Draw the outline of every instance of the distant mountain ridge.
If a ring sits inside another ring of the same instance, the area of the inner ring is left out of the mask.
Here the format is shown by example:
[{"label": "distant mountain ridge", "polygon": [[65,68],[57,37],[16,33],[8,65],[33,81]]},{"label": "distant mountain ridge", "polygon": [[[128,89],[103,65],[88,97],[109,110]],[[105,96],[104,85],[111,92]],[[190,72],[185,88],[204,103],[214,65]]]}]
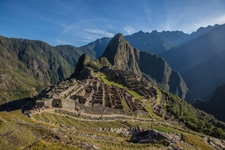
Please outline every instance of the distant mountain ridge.
[{"label": "distant mountain ridge", "polygon": [[183,45],[176,49],[166,52],[162,55],[174,69],[181,73],[188,86],[195,96],[195,97],[203,99],[209,99],[215,89],[222,84],[225,83],[225,72],[223,68],[225,61],[224,62],[225,54],[225,45],[224,41],[225,37],[225,25],[219,25],[203,35]]},{"label": "distant mountain ridge", "polygon": [[[197,38],[201,36],[215,28],[219,26],[217,24],[213,26],[202,27],[197,30],[197,31],[190,34],[185,33],[181,31],[165,31],[159,32],[155,30],[149,33],[150,32],[145,32],[141,31],[131,34],[133,35],[128,35],[124,36],[127,41],[134,47],[139,49],[143,51],[149,52],[155,54],[157,54],[161,56],[162,53],[171,49],[174,49],[186,43],[187,42]],[[102,39],[97,39],[103,42],[101,43],[97,50],[96,48],[96,53],[98,53],[97,58],[101,56],[103,53],[109,42],[111,38],[100,38]]]}]

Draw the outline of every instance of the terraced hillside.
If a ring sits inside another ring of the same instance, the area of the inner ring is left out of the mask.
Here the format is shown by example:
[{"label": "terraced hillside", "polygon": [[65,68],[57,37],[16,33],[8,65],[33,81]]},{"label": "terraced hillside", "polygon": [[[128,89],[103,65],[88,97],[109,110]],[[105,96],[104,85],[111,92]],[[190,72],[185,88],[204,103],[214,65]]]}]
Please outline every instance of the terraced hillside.
[{"label": "terraced hillside", "polygon": [[[224,145],[224,140],[217,139],[192,130],[180,120],[174,115],[168,113],[166,109],[167,107],[172,110],[170,103],[165,103],[165,92],[158,88],[149,84],[153,88],[156,95],[145,95],[142,93],[125,84],[127,80],[127,84],[132,82],[134,84],[141,83],[141,80],[137,80],[133,73],[124,72],[130,76],[126,76],[122,79],[120,75],[121,71],[105,71],[108,69],[95,73],[97,78],[109,86],[116,86],[125,89],[139,101],[144,108],[148,111],[149,115],[145,116],[137,114],[131,115],[122,114],[106,115],[90,114],[76,110],[73,111],[62,108],[55,107],[26,110],[22,109],[23,113],[19,110],[9,112],[1,111],[0,114],[0,134],[1,138],[0,143],[0,149],[97,149],[132,149],[200,149],[221,149]],[[165,134],[170,139],[169,142],[164,142],[136,143],[130,140],[133,134],[138,133],[143,130],[146,131],[151,130],[161,134]],[[191,117],[186,114],[184,110],[174,106],[174,110],[180,110],[186,118]],[[189,105],[184,100],[179,100],[183,103],[183,108]],[[71,84],[65,81],[61,84],[65,86]],[[29,106],[33,102],[29,101],[25,106]],[[193,108],[190,106],[189,110]],[[171,94],[167,97],[170,98]],[[178,112],[177,115],[181,115]]]},{"label": "terraced hillside", "polygon": [[[0,145],[1,149],[133,149],[172,149],[179,149],[177,148],[186,149],[214,149],[213,140],[218,142],[219,140],[210,137],[211,143],[206,142],[207,137],[191,130],[188,131],[186,128],[172,126],[166,123],[155,121],[141,121],[133,119],[110,120],[106,121],[100,120],[92,120],[87,118],[68,115],[60,113],[52,109],[53,110],[41,110],[40,112],[32,113],[31,119],[23,115],[20,111],[6,112],[0,112],[0,132],[1,140]],[[170,144],[169,146],[161,144],[137,144],[129,141],[131,137],[131,133],[137,128],[137,124],[144,130],[154,129],[175,137],[178,139],[177,143]]]},{"label": "terraced hillside", "polygon": [[[217,126],[225,127],[223,123],[218,121],[211,116],[205,113],[195,109],[184,101],[173,95],[147,82],[143,82],[143,80],[131,72],[104,68],[99,71],[94,72],[95,77],[93,79],[79,80],[65,81],[55,86],[54,90],[50,89],[44,93],[38,98],[43,100],[36,100],[36,104],[39,108],[32,108],[33,104],[30,100],[23,108],[24,116],[20,111],[4,112],[0,113],[1,122],[0,133],[4,138],[3,143],[3,149],[9,148],[5,143],[11,136],[18,137],[17,147],[28,149],[118,149],[200,149],[220,149],[225,147],[223,139],[223,130]],[[145,109],[149,115],[144,115],[140,112],[129,114],[129,107],[128,103],[124,104],[120,111],[125,112],[120,114],[110,114],[110,109],[105,109],[103,114],[100,110],[102,106],[98,104],[99,111],[91,112],[90,110],[96,107],[91,105],[83,107],[85,103],[78,101],[82,98],[77,96],[73,101],[76,105],[72,110],[70,101],[73,99],[74,95],[71,93],[68,98],[62,94],[69,95],[62,90],[60,94],[59,89],[67,86],[66,90],[72,90],[73,93],[82,94],[82,89],[89,91],[92,86],[97,89],[103,86],[102,82],[111,87],[116,87],[125,90],[133,96]],[[152,131],[164,136],[168,139],[160,141],[155,140],[147,143],[141,143],[132,140],[134,135],[143,132]],[[55,97],[58,93],[63,104],[54,105],[54,99],[60,98],[53,98],[52,105],[46,102],[50,99],[43,95],[51,95]],[[25,143],[18,140],[28,136],[35,140],[30,140]],[[23,135],[16,132],[17,128],[21,130],[26,130]],[[143,90],[141,84],[142,83],[147,87]],[[51,107],[40,107],[40,105],[46,106],[48,105]],[[70,106],[65,105],[68,100]],[[30,104],[31,110],[27,109]],[[216,133],[219,135],[214,135],[210,133]],[[222,139],[215,138],[210,136],[218,137]],[[137,84],[140,88],[135,88]],[[193,127],[194,123],[197,128]],[[222,132],[214,132],[217,130]],[[52,92],[59,91],[57,93]],[[89,111],[86,110],[89,107]],[[27,117],[29,114],[30,118]],[[68,87],[73,87],[73,89]]]}]

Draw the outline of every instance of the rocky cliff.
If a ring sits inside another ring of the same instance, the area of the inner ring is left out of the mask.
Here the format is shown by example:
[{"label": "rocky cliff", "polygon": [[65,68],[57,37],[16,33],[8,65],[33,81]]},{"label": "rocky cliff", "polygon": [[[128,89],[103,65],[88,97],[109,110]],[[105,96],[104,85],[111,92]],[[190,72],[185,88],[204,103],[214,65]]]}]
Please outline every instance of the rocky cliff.
[{"label": "rocky cliff", "polygon": [[138,64],[136,60],[136,54],[137,50],[134,49],[125,39],[122,34],[119,33],[114,36],[108,45],[104,53],[103,52],[103,57],[106,57],[109,61],[116,69],[127,70],[133,71],[135,73],[139,75],[141,75],[140,68],[139,70]]}]

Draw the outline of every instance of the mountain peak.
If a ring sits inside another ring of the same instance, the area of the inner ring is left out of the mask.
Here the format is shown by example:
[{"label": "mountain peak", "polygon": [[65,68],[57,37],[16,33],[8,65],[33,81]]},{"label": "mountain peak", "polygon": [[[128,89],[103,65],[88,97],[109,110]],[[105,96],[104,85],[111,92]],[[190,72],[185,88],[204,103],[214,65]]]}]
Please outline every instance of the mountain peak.
[{"label": "mountain peak", "polygon": [[135,34],[142,35],[146,33],[141,30],[136,33],[133,34]]},{"label": "mountain peak", "polygon": [[112,38],[103,54],[104,58],[105,56],[113,66],[119,69],[126,70],[131,70],[135,73],[139,75],[141,74],[136,61],[135,60],[135,51],[134,49],[124,37],[121,33],[118,33]]},{"label": "mountain peak", "polygon": [[120,42],[125,40],[124,36],[122,35],[124,34],[118,33],[111,39],[114,41],[119,41]]},{"label": "mountain peak", "polygon": [[77,78],[80,72],[84,69],[85,65],[86,64],[90,62],[94,62],[93,61],[87,53],[85,53],[81,55],[79,59],[77,64],[76,65],[74,73],[71,75],[71,78]]},{"label": "mountain peak", "polygon": [[157,34],[160,33],[156,30],[154,30],[150,33],[153,34]]}]

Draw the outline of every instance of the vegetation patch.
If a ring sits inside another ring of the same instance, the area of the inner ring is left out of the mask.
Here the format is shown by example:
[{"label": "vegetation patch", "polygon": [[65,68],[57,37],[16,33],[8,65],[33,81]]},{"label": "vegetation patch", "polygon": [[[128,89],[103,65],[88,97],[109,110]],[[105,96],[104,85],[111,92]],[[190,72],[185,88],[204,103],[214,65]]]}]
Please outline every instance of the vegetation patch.
[{"label": "vegetation patch", "polygon": [[161,119],[161,117],[160,117],[153,112],[152,109],[146,106],[143,107],[156,119]]},{"label": "vegetation patch", "polygon": [[122,102],[123,108],[125,111],[129,111],[129,108],[125,99],[123,98],[121,102]]},{"label": "vegetation patch", "polygon": [[185,134],[183,136],[183,140],[186,142],[194,145],[202,150],[213,150],[213,148],[207,145],[205,140],[204,139],[200,137],[195,135]]},{"label": "vegetation patch", "polygon": [[122,88],[126,89],[127,91],[137,99],[138,99],[145,97],[139,94],[135,91],[129,90],[125,85],[121,84],[118,83],[113,81],[110,75],[98,72],[97,71],[96,76],[106,84],[107,84],[111,86],[112,85]]},{"label": "vegetation patch", "polygon": [[172,94],[164,91],[164,94],[168,95],[168,103],[166,107],[166,109],[179,119],[180,121],[184,122],[187,127],[195,131],[206,134],[207,135],[213,136],[218,138],[225,139],[225,131],[222,129],[225,129],[225,125],[224,123],[217,120],[211,115],[208,114],[204,112],[194,108],[193,106],[189,104],[184,100],[180,99],[179,97]]}]

